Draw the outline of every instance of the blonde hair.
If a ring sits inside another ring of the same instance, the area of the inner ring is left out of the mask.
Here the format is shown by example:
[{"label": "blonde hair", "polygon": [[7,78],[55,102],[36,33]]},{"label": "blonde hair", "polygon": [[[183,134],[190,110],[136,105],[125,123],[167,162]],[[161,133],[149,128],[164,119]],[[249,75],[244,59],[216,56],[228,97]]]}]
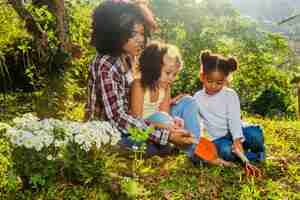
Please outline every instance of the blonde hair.
[{"label": "blonde hair", "polygon": [[170,44],[166,44],[166,49],[167,49],[166,53],[163,58],[163,62],[166,63],[171,61],[172,62],[171,60],[175,61],[175,63],[178,67],[180,71],[181,70],[183,65],[183,62],[181,54],[179,48],[174,45]]},{"label": "blonde hair", "polygon": [[141,81],[144,88],[148,87],[150,88],[154,88],[157,86],[161,73],[162,67],[165,65],[174,65],[178,71],[179,70],[183,67],[182,66],[183,62],[182,61],[181,55],[178,48],[175,46],[170,44],[166,44],[159,41],[153,41],[148,45],[146,46],[139,59],[140,75]]}]

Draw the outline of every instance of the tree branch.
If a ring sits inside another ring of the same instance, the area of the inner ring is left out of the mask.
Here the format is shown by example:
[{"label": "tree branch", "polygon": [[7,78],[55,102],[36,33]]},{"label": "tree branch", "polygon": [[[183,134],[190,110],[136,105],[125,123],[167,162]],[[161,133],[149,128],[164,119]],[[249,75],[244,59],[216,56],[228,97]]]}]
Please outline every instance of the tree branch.
[{"label": "tree branch", "polygon": [[34,37],[39,38],[43,38],[44,33],[41,27],[35,20],[29,11],[25,8],[22,0],[8,0],[8,3],[12,5],[12,6],[17,13],[25,22],[25,24],[27,31],[31,33]]}]

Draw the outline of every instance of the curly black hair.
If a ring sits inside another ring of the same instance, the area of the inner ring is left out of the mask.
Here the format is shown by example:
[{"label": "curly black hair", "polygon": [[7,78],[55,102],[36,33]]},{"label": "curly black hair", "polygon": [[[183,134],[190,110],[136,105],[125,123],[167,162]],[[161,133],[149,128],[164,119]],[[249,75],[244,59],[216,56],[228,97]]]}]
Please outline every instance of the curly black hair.
[{"label": "curly black hair", "polygon": [[103,54],[108,54],[114,56],[119,56],[124,52],[123,47],[126,43],[133,35],[133,29],[135,24],[143,24],[145,31],[145,44],[150,34],[149,32],[149,28],[144,17],[142,10],[136,5],[132,3],[127,3],[121,2],[117,3],[109,1],[105,1],[98,6],[94,11],[92,19],[93,19],[92,27],[91,44],[96,47],[98,53]]},{"label": "curly black hair", "polygon": [[164,63],[164,57],[167,56],[172,58],[175,59],[179,69],[181,68],[183,63],[182,60],[179,50],[176,46],[169,44],[161,43],[163,42],[154,41],[145,48],[141,55],[139,59],[139,68],[141,75],[141,83],[143,88],[148,88],[152,89],[156,87],[157,87],[158,82],[161,75],[161,70]]},{"label": "curly black hair", "polygon": [[203,67],[202,71],[203,71],[204,74],[207,74],[213,71],[219,71],[223,72],[227,77],[229,74],[229,73],[233,72],[238,69],[238,63],[237,59],[233,57],[229,57],[227,58],[219,54],[214,54],[210,52],[212,51],[206,50],[201,52],[200,57]]}]

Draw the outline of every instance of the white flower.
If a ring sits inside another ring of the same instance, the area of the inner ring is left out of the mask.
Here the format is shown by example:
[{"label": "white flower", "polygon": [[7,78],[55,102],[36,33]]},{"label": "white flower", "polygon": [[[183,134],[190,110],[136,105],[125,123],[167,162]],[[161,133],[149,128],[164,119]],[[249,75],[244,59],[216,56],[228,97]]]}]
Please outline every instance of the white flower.
[{"label": "white flower", "polygon": [[53,142],[54,141],[54,137],[51,135],[46,134],[42,136],[43,140],[42,140],[45,146],[45,147],[49,147]]},{"label": "white flower", "polygon": [[110,142],[110,138],[104,131],[102,134],[101,140],[102,138],[102,144],[104,144],[104,145],[109,143]]},{"label": "white flower", "polygon": [[11,128],[8,124],[0,122],[0,131],[6,129],[6,130],[10,128]]},{"label": "white flower", "polygon": [[[16,117],[14,120],[15,125],[14,128],[7,128],[6,135],[10,140],[13,144],[40,151],[42,148],[47,147],[54,143],[55,147],[60,148],[67,144],[68,142],[73,141],[79,145],[84,151],[89,151],[92,146],[96,144],[96,148],[100,148],[104,145],[109,144],[115,145],[121,138],[121,133],[114,127],[112,127],[110,123],[105,121],[90,121],[85,123],[66,121],[59,120],[50,118],[41,120],[31,114],[27,114],[20,118]],[[58,137],[57,132],[62,138],[58,139],[54,139]],[[1,129],[1,123],[0,126]]]},{"label": "white flower", "polygon": [[37,122],[39,119],[31,114],[32,113],[26,113],[28,114],[24,114],[21,118],[19,117],[15,117],[17,118],[13,119],[13,122],[17,128],[23,128],[27,126],[29,124],[27,123],[33,122]]},{"label": "white flower", "polygon": [[115,145],[121,140],[121,136],[115,136],[111,137],[111,145]]},{"label": "white flower", "polygon": [[77,134],[74,138],[75,142],[80,145],[82,145],[85,141],[84,135],[80,134],[78,136]]},{"label": "white flower", "polygon": [[34,147],[33,143],[31,139],[24,139],[23,142],[23,144],[26,148],[31,149]]},{"label": "white flower", "polygon": [[135,150],[138,150],[138,146],[134,145],[131,147]]},{"label": "white flower", "polygon": [[61,147],[66,145],[68,143],[66,141],[62,140],[55,140],[54,142],[54,146],[57,147]]},{"label": "white flower", "polygon": [[60,153],[56,156],[61,159],[63,158],[63,154],[61,153]]},{"label": "white flower", "polygon": [[76,135],[80,133],[80,123],[78,122],[70,122],[67,126],[70,131],[73,135]]},{"label": "white flower", "polygon": [[50,154],[47,156],[47,160],[53,160],[54,159],[52,155]]},{"label": "white flower", "polygon": [[38,142],[35,143],[35,141],[33,141],[33,146],[36,151],[38,151],[42,150],[43,146],[44,147],[42,143],[38,141]]}]

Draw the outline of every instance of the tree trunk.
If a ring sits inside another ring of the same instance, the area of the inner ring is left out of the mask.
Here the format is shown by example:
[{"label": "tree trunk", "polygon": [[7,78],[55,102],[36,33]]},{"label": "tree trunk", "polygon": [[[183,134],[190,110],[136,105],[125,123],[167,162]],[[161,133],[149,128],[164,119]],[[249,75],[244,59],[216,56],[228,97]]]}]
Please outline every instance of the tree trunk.
[{"label": "tree trunk", "polygon": [[8,0],[8,2],[25,22],[27,31],[32,34],[36,47],[35,47],[42,56],[38,59],[44,64],[37,63],[37,66],[41,66],[46,73],[47,79],[45,79],[45,88],[43,88],[42,95],[36,99],[37,112],[40,117],[57,117],[59,113],[64,113],[64,107],[66,100],[64,78],[61,74],[61,70],[64,70],[71,65],[70,59],[75,58],[79,58],[81,54],[81,50],[80,46],[70,43],[67,34],[67,23],[65,20],[65,13],[64,0],[32,0],[32,5],[39,7],[46,5],[48,9],[56,18],[56,25],[54,30],[58,43],[53,47],[48,44],[48,40],[47,33],[42,30],[42,26],[36,21],[32,15],[26,8],[22,0]]},{"label": "tree trunk", "polygon": [[22,0],[8,0],[8,3],[11,4],[14,9],[20,17],[21,18],[25,21],[25,26],[28,32],[33,35],[33,37],[39,50],[43,51],[42,52],[46,51],[45,48],[47,48],[48,44],[47,34],[43,31],[39,23],[37,23],[31,14],[24,6],[24,4]]},{"label": "tree trunk", "polygon": [[55,15],[56,13],[57,23],[57,36],[62,45],[65,46],[66,42],[68,41],[66,35],[66,31],[67,31],[65,27],[65,13],[64,4],[64,0],[54,0],[56,6]]},{"label": "tree trunk", "polygon": [[56,17],[56,35],[60,44],[63,48],[68,41],[68,39],[66,35],[67,30],[65,20],[65,13],[64,0],[33,0],[33,5],[40,7],[45,5],[47,6],[49,11]]}]

